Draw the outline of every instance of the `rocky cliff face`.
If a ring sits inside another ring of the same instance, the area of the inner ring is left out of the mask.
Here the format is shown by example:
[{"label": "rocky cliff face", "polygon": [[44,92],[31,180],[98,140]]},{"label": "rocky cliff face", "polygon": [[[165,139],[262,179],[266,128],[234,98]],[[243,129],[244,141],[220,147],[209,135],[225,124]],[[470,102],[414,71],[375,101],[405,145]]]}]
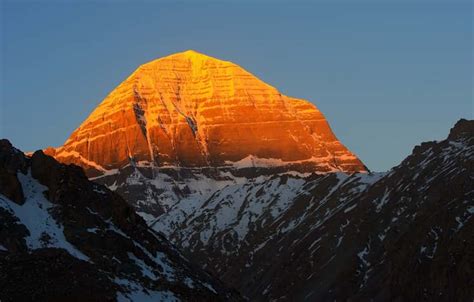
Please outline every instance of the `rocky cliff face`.
[{"label": "rocky cliff face", "polygon": [[327,172],[366,172],[366,166],[336,139],[323,115],[315,106],[306,101],[285,96],[269,85],[261,81],[237,65],[192,51],[187,51],[156,60],[141,66],[109,95],[70,137],[62,147],[46,149],[46,153],[65,163],[73,163],[84,168],[88,177],[116,191],[134,206],[140,214],[149,221],[166,212],[178,202],[184,200],[190,201],[189,209],[193,208],[195,199],[206,199],[223,186],[260,175],[268,175],[291,171],[302,173]]},{"label": "rocky cliff face", "polygon": [[89,181],[79,167],[60,164],[40,151],[35,152],[30,159],[26,157],[6,140],[0,140],[0,300],[5,301],[216,301],[241,300],[237,293],[224,287],[221,282],[189,262],[161,235],[151,230],[144,221],[120,196],[101,185]]},{"label": "rocky cliff face", "polygon": [[45,151],[62,162],[76,164],[84,168],[89,176],[109,174],[128,165],[132,162],[151,167],[213,167],[247,165],[271,167],[292,165],[292,170],[357,172],[366,170],[361,161],[337,140],[321,112],[312,104],[304,100],[284,96],[275,88],[263,82],[236,64],[220,60],[192,51],[185,51],[141,65],[131,76],[113,90],[59,149],[51,148]]}]

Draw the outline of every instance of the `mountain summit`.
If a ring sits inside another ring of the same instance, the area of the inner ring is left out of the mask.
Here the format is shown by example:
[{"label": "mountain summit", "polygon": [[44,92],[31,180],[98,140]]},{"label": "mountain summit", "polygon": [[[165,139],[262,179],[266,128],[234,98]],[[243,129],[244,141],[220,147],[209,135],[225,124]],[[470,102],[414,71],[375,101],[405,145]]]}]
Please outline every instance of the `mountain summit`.
[{"label": "mountain summit", "polygon": [[337,140],[323,114],[311,102],[282,95],[278,90],[262,81],[236,64],[211,57],[192,50],[188,50],[155,60],[140,66],[128,78],[112,91],[69,138],[62,147],[45,151],[63,162],[74,163],[83,167],[90,176],[98,176],[132,163],[157,167],[278,167],[290,165],[296,170],[327,172],[339,171],[348,172],[367,171],[359,159]]}]

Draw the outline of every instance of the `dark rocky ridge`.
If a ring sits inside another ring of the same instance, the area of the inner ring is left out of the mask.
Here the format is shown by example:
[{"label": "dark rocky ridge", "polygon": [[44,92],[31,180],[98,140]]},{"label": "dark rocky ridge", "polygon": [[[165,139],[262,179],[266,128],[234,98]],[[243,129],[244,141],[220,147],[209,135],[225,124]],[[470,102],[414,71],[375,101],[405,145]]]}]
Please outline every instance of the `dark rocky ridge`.
[{"label": "dark rocky ridge", "polygon": [[[190,301],[237,301],[241,299],[235,291],[227,289],[218,280],[189,262],[162,236],[149,229],[144,220],[117,194],[100,185],[90,182],[80,167],[60,164],[40,151],[35,152],[30,159],[26,157],[6,140],[0,140],[0,289],[0,300],[5,301],[97,301],[134,300],[139,295],[148,295],[157,300],[166,298]],[[45,228],[39,235],[37,228]]]},{"label": "dark rocky ridge", "polygon": [[229,185],[219,190],[182,219],[172,220],[184,206],[173,209],[158,218],[153,227],[168,234],[173,242],[187,255],[220,276],[229,284],[233,284],[253,301],[472,301],[474,297],[474,169],[474,121],[460,120],[453,128],[445,141],[424,143],[414,148],[413,153],[388,173],[375,175],[365,174],[344,175],[340,174],[313,175],[305,177],[289,175],[275,175],[261,180],[254,178],[239,184]]}]

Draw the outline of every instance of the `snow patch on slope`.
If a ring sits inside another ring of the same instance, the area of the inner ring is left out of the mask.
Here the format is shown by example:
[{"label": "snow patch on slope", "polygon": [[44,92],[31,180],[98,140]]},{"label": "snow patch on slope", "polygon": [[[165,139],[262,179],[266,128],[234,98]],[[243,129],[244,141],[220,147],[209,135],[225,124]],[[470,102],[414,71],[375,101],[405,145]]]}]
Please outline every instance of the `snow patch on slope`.
[{"label": "snow patch on slope", "polygon": [[30,249],[35,249],[47,247],[53,247],[65,249],[73,256],[84,261],[89,261],[89,258],[74,246],[67,241],[63,232],[63,228],[52,216],[50,212],[55,206],[46,199],[43,193],[47,188],[31,177],[30,171],[27,175],[20,173],[16,173],[22,187],[25,197],[25,201],[23,205],[19,205],[9,200],[4,196],[0,194],[0,206],[10,212],[18,218],[20,223],[24,225],[29,231],[30,235],[25,238],[27,244]]}]

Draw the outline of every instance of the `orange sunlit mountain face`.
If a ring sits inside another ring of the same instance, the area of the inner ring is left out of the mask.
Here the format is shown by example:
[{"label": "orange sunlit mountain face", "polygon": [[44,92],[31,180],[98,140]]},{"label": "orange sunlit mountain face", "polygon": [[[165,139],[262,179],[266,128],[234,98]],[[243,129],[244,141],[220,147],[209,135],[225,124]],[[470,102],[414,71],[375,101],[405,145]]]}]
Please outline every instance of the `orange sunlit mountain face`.
[{"label": "orange sunlit mountain face", "polygon": [[322,113],[311,102],[286,96],[234,63],[220,60],[190,50],[155,60],[141,66],[107,96],[102,102],[60,148],[45,150],[49,154],[54,155],[59,161],[81,165],[91,175],[101,174],[129,163],[130,159],[152,166],[211,167],[247,165],[281,166],[290,164],[324,172],[341,171],[350,172],[367,170],[361,161],[336,139]]}]

